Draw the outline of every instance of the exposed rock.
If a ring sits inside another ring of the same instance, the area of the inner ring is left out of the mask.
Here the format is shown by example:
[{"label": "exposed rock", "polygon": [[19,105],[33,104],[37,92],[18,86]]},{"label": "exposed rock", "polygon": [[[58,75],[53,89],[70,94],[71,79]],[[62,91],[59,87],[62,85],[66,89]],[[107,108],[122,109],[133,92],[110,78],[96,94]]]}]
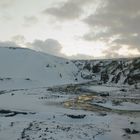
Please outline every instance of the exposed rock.
[{"label": "exposed rock", "polygon": [[81,77],[84,79],[91,80],[95,80],[101,83],[105,83],[124,84],[134,85],[135,84],[140,83],[140,58],[133,58],[131,59],[125,59],[107,60],[75,60],[73,61],[76,66],[77,66],[79,70],[77,75],[81,74]]},{"label": "exposed rock", "polygon": [[131,134],[131,130],[128,128],[124,128],[124,131],[129,134]]},{"label": "exposed rock", "polygon": [[75,119],[81,119],[86,117],[86,115],[77,115],[67,114],[68,117]]},{"label": "exposed rock", "polygon": [[134,129],[132,130],[129,128],[124,128],[124,131],[128,134],[136,134],[140,133],[140,131]]},{"label": "exposed rock", "polygon": [[[19,114],[26,115],[29,113],[25,112],[21,112],[17,111],[5,110],[0,110],[0,114],[3,114],[5,118],[6,117],[12,117]],[[32,113],[31,112],[31,114],[32,114]]]},{"label": "exposed rock", "polygon": [[105,97],[109,96],[109,93],[100,93],[100,96]]},{"label": "exposed rock", "polygon": [[133,129],[131,133],[131,134],[135,134],[140,133],[140,131],[138,131],[134,129]]}]

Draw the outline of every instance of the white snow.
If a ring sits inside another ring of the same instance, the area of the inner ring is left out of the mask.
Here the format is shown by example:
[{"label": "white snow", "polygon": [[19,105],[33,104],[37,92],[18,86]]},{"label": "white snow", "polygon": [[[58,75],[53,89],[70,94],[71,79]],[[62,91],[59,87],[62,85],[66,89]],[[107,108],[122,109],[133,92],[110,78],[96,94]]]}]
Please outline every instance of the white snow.
[{"label": "white snow", "polygon": [[[22,132],[24,128],[28,128],[30,123],[32,123],[32,127],[26,130],[26,134],[33,138],[37,140],[42,140],[42,138],[49,138],[51,137],[57,140],[63,139],[63,140],[67,139],[68,140],[72,139],[80,140],[82,139],[87,140],[91,139],[100,140],[113,140],[111,139],[118,140],[122,140],[126,137],[122,137],[124,133],[123,128],[130,128],[139,130],[140,126],[140,121],[139,117],[134,117],[136,118],[130,117],[122,116],[115,114],[107,114],[107,116],[100,116],[93,112],[78,110],[73,110],[64,108],[60,103],[67,100],[74,95],[62,95],[59,93],[53,94],[50,92],[46,92],[46,88],[37,88],[35,89],[21,90],[8,92],[0,96],[0,109],[6,109],[20,111],[35,112],[36,114],[21,115],[17,115],[13,117],[4,117],[0,116],[0,140],[14,140],[20,138]],[[73,119],[66,116],[66,114],[84,114],[87,116],[83,119]],[[133,140],[139,140],[139,134],[137,135],[132,135]],[[130,125],[131,120],[135,122],[135,125]],[[49,131],[45,132],[45,130],[47,127]],[[52,101],[52,104],[49,103]],[[13,127],[12,125],[13,122]]]},{"label": "white snow", "polygon": [[97,85],[92,86],[84,87],[86,88],[93,91],[98,92],[105,92],[118,91],[120,89],[118,87],[108,86],[104,86],[106,85],[102,86],[98,85],[100,86]]},{"label": "white snow", "polygon": [[[106,116],[100,115],[100,112],[93,112],[82,110],[64,108],[63,102],[68,101],[77,97],[79,95],[74,95],[69,93],[65,94],[60,93],[59,91],[55,93],[47,90],[47,86],[52,86],[66,84],[87,81],[82,79],[80,73],[78,75],[78,68],[69,60],[45,54],[28,49],[12,48],[0,48],[0,110],[7,110],[23,112],[29,113],[25,115],[21,114],[17,114],[13,116],[6,117],[6,113],[0,113],[0,140],[25,140],[29,139],[40,140],[85,140],[124,140],[130,138],[130,140],[139,140],[140,133],[131,135],[125,133],[123,128],[128,128],[135,129],[140,131],[140,119],[139,114],[122,115],[106,112]],[[121,97],[120,87],[114,87],[105,85],[99,86],[96,85],[92,86],[83,86],[80,88],[86,88],[98,92],[109,92],[112,97]],[[115,109],[135,110],[139,110],[140,105],[129,102],[124,102],[119,106],[115,106]],[[139,88],[136,93],[135,93],[131,91],[127,91],[123,94],[134,98],[139,97]],[[86,115],[85,118],[79,119],[74,119],[67,116],[67,114],[78,115]],[[114,108],[114,107],[110,102],[106,102],[105,104],[99,104],[107,107]],[[79,81],[74,81],[76,77]],[[131,120],[135,123],[130,124]]]},{"label": "white snow", "polygon": [[[58,85],[75,82],[75,76],[78,70],[78,68],[69,60],[53,56],[39,52],[38,52],[28,49],[14,48],[16,49],[0,47],[0,80],[0,89],[21,88],[35,87],[46,86]],[[82,82],[82,78],[78,77],[77,76],[78,82]],[[10,79],[5,79],[7,78],[12,78]]]},{"label": "white snow", "polygon": [[140,111],[140,104],[137,104],[129,102],[123,102],[119,105],[113,105],[111,101],[107,101],[106,103],[94,103],[100,105],[101,106],[113,109],[124,110],[129,110],[134,111],[135,110]]}]

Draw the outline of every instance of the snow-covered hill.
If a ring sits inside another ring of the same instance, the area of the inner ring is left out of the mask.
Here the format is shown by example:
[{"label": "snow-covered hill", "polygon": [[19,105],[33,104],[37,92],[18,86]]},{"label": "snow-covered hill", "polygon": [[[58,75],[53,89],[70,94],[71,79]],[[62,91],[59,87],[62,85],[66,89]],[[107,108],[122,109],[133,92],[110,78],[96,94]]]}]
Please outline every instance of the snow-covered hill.
[{"label": "snow-covered hill", "polygon": [[5,87],[8,88],[19,88],[32,87],[47,86],[64,84],[69,83],[73,83],[75,80],[75,73],[77,73],[78,69],[70,60],[65,59],[53,56],[39,52],[34,51],[29,49],[12,47],[0,47],[0,88],[4,89]]},{"label": "snow-covered hill", "polygon": [[[140,83],[140,59],[122,59],[110,60],[72,61],[27,49],[11,47],[7,48],[0,48],[0,140],[76,140],[87,140],[91,139],[95,140],[122,140],[126,139],[135,140],[139,140],[140,136],[140,92],[140,87],[135,88],[136,83]],[[82,84],[73,84],[79,82],[87,81],[89,80],[93,81]],[[110,84],[132,84],[132,86],[126,85],[115,86]],[[103,83],[107,83],[104,85],[100,85]]]},{"label": "snow-covered hill", "polygon": [[133,85],[140,82],[140,58],[128,59],[103,60],[88,60],[78,61],[80,60],[71,61],[67,59],[57,57],[25,48],[9,47],[0,47],[0,90],[7,89],[22,88],[35,87],[39,87],[48,86],[59,85],[78,82],[89,81],[87,80],[95,81],[99,83],[116,84],[128,84]]},{"label": "snow-covered hill", "polygon": [[109,83],[116,84],[126,84],[133,85],[139,83],[140,83],[140,58],[132,58],[128,59],[121,59],[103,60],[85,60],[77,61],[79,60],[73,61],[78,68],[80,74],[83,79],[87,79],[97,81],[97,82],[111,84]]}]

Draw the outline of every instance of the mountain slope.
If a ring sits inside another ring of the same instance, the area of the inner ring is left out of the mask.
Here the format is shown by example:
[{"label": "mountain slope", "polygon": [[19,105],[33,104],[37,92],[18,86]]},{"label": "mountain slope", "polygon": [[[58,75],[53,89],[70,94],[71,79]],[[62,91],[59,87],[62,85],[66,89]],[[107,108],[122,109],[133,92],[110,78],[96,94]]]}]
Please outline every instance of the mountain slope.
[{"label": "mountain slope", "polygon": [[79,61],[77,60],[73,61],[78,68],[79,70],[78,75],[82,75],[80,76],[84,79],[94,80],[98,82],[109,84],[127,84],[131,85],[140,83],[140,58],[133,58],[129,59],[125,59],[99,60],[83,60]]},{"label": "mountain slope", "polygon": [[103,60],[78,60],[72,61],[62,58],[57,57],[47,54],[39,52],[34,51],[29,49],[12,47],[0,47],[0,89],[10,89],[19,88],[38,87],[58,85],[71,83],[87,81],[89,80],[94,81],[98,83],[111,84],[125,84],[134,85],[140,83],[140,58],[126,59]]},{"label": "mountain slope", "polygon": [[60,58],[46,54],[28,49],[10,47],[6,48],[2,47],[0,47],[0,87],[5,86],[3,85],[11,87],[15,85],[21,87],[24,85],[27,86],[41,86],[56,85],[74,82],[75,80],[74,74],[77,73],[78,69],[72,62],[66,59]]}]

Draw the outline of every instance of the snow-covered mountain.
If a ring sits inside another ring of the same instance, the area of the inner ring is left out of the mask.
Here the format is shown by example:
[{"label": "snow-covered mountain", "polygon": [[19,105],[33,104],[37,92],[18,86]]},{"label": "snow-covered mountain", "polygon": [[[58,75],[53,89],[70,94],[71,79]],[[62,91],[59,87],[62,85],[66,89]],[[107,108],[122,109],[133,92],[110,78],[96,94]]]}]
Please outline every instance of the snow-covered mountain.
[{"label": "snow-covered mountain", "polygon": [[[130,59],[102,60],[96,60],[72,61],[28,49],[11,47],[7,48],[0,48],[0,140],[53,140],[80,140],[82,139],[87,140],[91,139],[110,140],[122,140],[126,139],[135,140],[139,140],[140,134],[140,86],[135,83],[140,83],[140,58]],[[88,81],[89,80],[93,82],[88,83],[76,84],[75,83]],[[116,84],[121,84],[120,86]]]},{"label": "snow-covered mountain", "polygon": [[77,60],[73,61],[78,68],[79,70],[79,72],[82,78],[85,79],[93,80],[101,83],[116,84],[127,84],[132,85],[138,83],[140,83],[140,58],[131,58],[127,59],[122,59],[98,60],[83,60],[79,61]]},{"label": "snow-covered mountain", "polygon": [[75,73],[77,73],[78,69],[75,65],[74,63],[69,60],[57,57],[39,52],[34,51],[29,49],[12,47],[0,47],[0,88],[5,88],[3,87],[10,88],[14,88],[18,87],[19,88],[26,87],[47,86],[63,84],[69,83],[73,83],[75,80]]},{"label": "snow-covered mountain", "polygon": [[0,47],[0,89],[7,89],[7,88],[11,89],[18,88],[35,87],[39,87],[65,84],[78,82],[89,81],[87,80],[95,81],[100,83],[125,84],[133,84],[140,83],[140,58],[126,59],[104,60],[79,60],[71,61],[67,59],[57,57],[25,48],[9,47]]}]

